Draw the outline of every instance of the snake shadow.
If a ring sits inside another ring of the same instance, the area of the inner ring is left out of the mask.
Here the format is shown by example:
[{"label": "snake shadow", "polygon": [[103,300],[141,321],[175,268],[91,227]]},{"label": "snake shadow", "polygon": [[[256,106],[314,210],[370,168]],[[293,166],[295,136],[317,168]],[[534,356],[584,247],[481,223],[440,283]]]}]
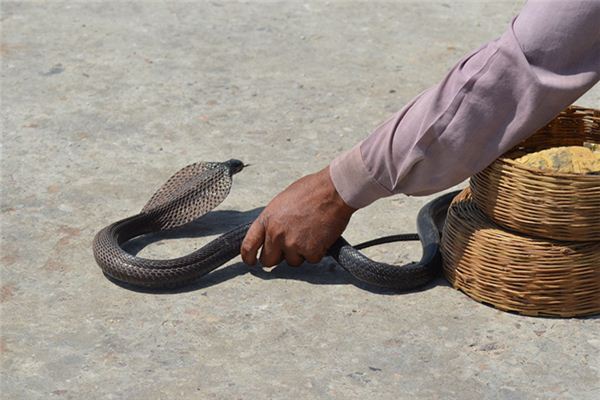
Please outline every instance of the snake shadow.
[{"label": "snake shadow", "polygon": [[305,263],[297,267],[292,267],[283,262],[269,270],[258,267],[249,266],[241,262],[230,264],[215,270],[201,277],[194,282],[182,287],[172,288],[145,288],[131,285],[117,280],[105,274],[106,278],[116,285],[131,291],[161,295],[166,295],[190,292],[209,288],[240,276],[248,274],[264,280],[275,280],[279,279],[303,281],[315,285],[352,285],[374,294],[383,295],[400,295],[404,293],[412,293],[424,291],[439,286],[449,286],[448,282],[439,274],[434,280],[423,286],[406,291],[384,288],[368,284],[357,279],[338,265],[331,257],[327,257],[317,264]]},{"label": "snake shadow", "polygon": [[[266,280],[295,280],[317,285],[346,285],[351,284],[359,288],[376,294],[395,295],[403,293],[397,290],[382,288],[362,282],[346,271],[331,258],[327,257],[317,264],[304,263],[300,266],[293,267],[284,262],[268,270],[260,267],[252,267],[240,262],[227,265],[219,268],[201,277],[196,281],[182,287],[167,289],[144,288],[118,281],[105,274],[109,280],[120,287],[137,292],[157,294],[174,294],[202,290],[248,273],[258,278]],[[123,249],[135,256],[148,245],[167,239],[196,238],[222,234],[242,224],[247,223],[257,218],[264,207],[260,207],[246,211],[224,210],[212,211],[192,222],[181,227],[162,232],[145,234],[132,239],[123,245]],[[433,287],[449,284],[441,277],[441,272],[436,279],[424,286],[408,291],[413,292],[427,290]]]}]

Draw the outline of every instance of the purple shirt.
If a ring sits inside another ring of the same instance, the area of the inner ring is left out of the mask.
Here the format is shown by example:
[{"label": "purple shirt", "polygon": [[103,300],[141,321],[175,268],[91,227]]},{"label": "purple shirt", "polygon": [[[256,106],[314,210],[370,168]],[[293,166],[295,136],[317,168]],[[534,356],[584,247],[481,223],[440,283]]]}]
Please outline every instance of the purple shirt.
[{"label": "purple shirt", "polygon": [[513,20],[504,34],[464,57],[451,69],[442,81],[420,94],[348,152],[334,159],[330,166],[331,177],[337,190],[346,203],[356,208],[365,207],[377,199],[399,193],[410,195],[427,195],[451,187],[483,169],[508,150],[535,132],[593,86],[600,78],[600,0],[586,0],[552,1],[530,0]]}]

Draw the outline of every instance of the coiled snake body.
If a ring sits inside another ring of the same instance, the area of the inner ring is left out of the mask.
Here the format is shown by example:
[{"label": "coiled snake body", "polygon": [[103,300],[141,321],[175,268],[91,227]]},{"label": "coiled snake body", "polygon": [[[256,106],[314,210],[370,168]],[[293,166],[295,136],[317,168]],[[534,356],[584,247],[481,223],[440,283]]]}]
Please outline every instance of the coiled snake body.
[{"label": "coiled snake body", "polygon": [[[242,170],[245,164],[238,160],[230,160],[226,162],[200,162],[185,167],[172,176],[152,197],[139,214],[116,222],[99,231],[93,240],[93,250],[96,261],[106,275],[113,279],[136,286],[151,288],[172,288],[187,285],[239,255],[240,247],[251,222],[239,226],[217,238],[201,248],[186,256],[165,260],[147,259],[131,255],[122,248],[123,244],[133,238],[147,233],[163,231],[184,225],[207,213],[223,201],[230,191],[233,175]],[[439,226],[455,193],[450,193],[434,200],[423,207],[417,217],[418,236],[414,234],[397,235],[373,240],[354,247],[341,237],[335,243],[328,252],[342,267],[359,280],[378,286],[401,290],[408,290],[427,284],[437,273],[441,261],[439,250],[440,237]],[[378,244],[401,240],[420,240],[423,248],[423,254],[420,261],[401,266],[396,266],[374,261],[362,254],[359,249]]]}]

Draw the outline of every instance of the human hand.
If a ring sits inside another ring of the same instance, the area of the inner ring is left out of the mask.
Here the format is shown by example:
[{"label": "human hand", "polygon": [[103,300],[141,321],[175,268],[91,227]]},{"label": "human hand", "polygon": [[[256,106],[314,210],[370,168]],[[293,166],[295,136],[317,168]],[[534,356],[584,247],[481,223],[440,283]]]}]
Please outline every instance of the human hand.
[{"label": "human hand", "polygon": [[290,266],[298,266],[305,260],[312,263],[318,263],[325,255],[327,250],[339,237],[345,229],[352,215],[356,210],[346,204],[336,191],[330,176],[329,167],[297,180],[271,200],[250,228],[241,246],[241,255],[244,262],[250,265],[256,265],[258,250],[262,247],[260,261],[263,266],[269,267],[279,264],[284,258]]}]

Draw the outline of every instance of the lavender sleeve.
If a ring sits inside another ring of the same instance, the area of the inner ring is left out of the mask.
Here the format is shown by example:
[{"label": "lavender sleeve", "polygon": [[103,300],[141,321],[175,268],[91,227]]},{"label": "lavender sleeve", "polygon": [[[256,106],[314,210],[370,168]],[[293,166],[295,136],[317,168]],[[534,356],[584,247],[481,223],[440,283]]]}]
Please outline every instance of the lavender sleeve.
[{"label": "lavender sleeve", "polygon": [[460,60],[438,84],[423,92],[381,125],[369,136],[349,151],[334,159],[330,166],[332,180],[337,190],[346,203],[356,208],[364,207],[376,200],[393,194],[426,195],[451,187],[484,168],[509,149],[532,134],[588,90],[600,79],[600,0],[543,1],[530,0],[501,37],[486,44]]}]

